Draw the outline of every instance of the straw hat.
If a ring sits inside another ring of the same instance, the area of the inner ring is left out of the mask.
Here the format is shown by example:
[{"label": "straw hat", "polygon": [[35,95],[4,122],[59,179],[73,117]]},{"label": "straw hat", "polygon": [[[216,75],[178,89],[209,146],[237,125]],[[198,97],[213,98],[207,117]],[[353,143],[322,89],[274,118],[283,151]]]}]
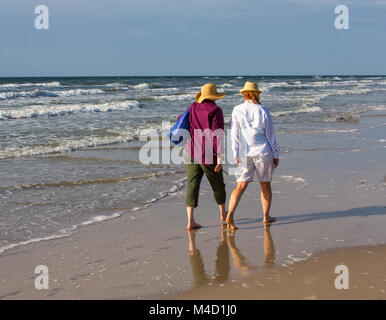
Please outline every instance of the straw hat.
[{"label": "straw hat", "polygon": [[217,89],[215,85],[211,83],[207,83],[201,87],[201,91],[198,93],[197,93],[195,97],[197,102],[200,103],[206,99],[212,100],[216,100],[224,98],[227,95],[225,94],[221,94],[217,93]]},{"label": "straw hat", "polygon": [[240,93],[247,92],[245,91],[258,92],[259,94],[263,91],[259,90],[258,86],[256,82],[251,82],[247,81],[244,86],[244,88],[240,90]]}]

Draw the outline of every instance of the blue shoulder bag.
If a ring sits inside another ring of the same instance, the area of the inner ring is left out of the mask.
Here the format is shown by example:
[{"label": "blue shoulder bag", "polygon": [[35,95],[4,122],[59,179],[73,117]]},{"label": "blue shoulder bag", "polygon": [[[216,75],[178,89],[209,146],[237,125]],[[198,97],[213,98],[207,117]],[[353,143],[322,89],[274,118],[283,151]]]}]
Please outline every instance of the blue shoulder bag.
[{"label": "blue shoulder bag", "polygon": [[[190,134],[189,114],[190,108],[190,106],[181,116],[177,121],[176,123],[171,129],[169,133],[169,138],[172,142],[178,146],[183,147],[186,140]],[[183,144],[181,143],[184,142]]]}]

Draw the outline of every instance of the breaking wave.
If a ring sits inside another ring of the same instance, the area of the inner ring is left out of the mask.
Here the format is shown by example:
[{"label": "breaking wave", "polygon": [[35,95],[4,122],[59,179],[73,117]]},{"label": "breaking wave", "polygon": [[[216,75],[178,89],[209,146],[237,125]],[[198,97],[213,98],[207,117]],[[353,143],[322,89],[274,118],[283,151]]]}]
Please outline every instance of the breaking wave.
[{"label": "breaking wave", "polygon": [[135,109],[139,109],[139,102],[135,100],[126,100],[128,101],[115,102],[100,104],[74,104],[52,105],[48,106],[34,105],[26,107],[19,109],[0,109],[0,120],[18,119],[25,118],[31,118],[43,116],[62,116],[77,113],[102,112],[109,112],[121,110]]},{"label": "breaking wave", "polygon": [[311,113],[320,112],[323,110],[319,107],[302,107],[302,108],[287,110],[279,111],[275,112],[271,112],[271,115],[275,117],[283,116],[300,113]]},{"label": "breaking wave", "polygon": [[18,147],[8,147],[0,151],[0,159],[21,157],[28,156],[34,156],[48,154],[67,152],[88,148],[115,144],[122,143],[135,140],[135,136],[127,130],[122,131],[117,133],[113,136],[103,136],[105,137],[91,136],[86,138],[75,140],[77,139],[61,140],[57,141],[54,143],[43,145],[37,145]]},{"label": "breaking wave", "polygon": [[11,88],[30,87],[60,87],[61,85],[61,83],[56,81],[52,82],[34,83],[10,83],[2,84],[0,85],[0,89],[3,88]]},{"label": "breaking wave", "polygon": [[78,96],[87,95],[102,94],[106,92],[99,89],[79,89],[67,90],[57,91],[59,90],[53,91],[36,89],[34,90],[28,91],[10,92],[6,92],[0,93],[0,100],[5,100],[21,98],[49,97],[65,97]]}]

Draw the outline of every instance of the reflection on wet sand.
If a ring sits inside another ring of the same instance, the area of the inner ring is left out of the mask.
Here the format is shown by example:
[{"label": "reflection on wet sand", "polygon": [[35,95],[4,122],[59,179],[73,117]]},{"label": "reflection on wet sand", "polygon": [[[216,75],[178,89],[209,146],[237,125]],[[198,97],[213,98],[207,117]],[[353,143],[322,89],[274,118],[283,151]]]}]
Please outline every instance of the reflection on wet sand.
[{"label": "reflection on wet sand", "polygon": [[241,254],[240,250],[236,247],[235,240],[235,236],[236,230],[229,230],[227,241],[228,245],[230,249],[232,258],[235,266],[236,266],[236,268],[240,270],[243,276],[248,275],[250,270],[254,268],[254,267],[249,265],[247,262],[245,257]]},{"label": "reflection on wet sand", "polygon": [[226,281],[228,279],[230,270],[229,253],[229,251],[227,243],[227,234],[223,229],[220,236],[220,240],[217,248],[216,255],[215,267],[216,273],[214,276],[214,281],[217,283],[222,283]]},{"label": "reflection on wet sand", "polygon": [[[215,267],[216,272],[212,278],[215,283],[224,283],[229,279],[230,267],[230,255],[235,266],[243,276],[248,276],[251,270],[258,267],[250,265],[245,257],[236,246],[235,235],[237,230],[231,230],[223,228],[221,232],[216,254]],[[196,245],[196,238],[198,230],[192,229],[194,230],[188,230],[189,240],[189,255],[193,276],[193,286],[196,287],[210,282],[211,277],[207,275],[202,257],[200,252]],[[272,236],[270,230],[271,225],[266,225],[264,232],[264,243],[265,265],[266,267],[273,266],[275,259],[275,249]]]},{"label": "reflection on wet sand", "polygon": [[189,256],[193,274],[194,287],[201,285],[205,283],[209,280],[208,276],[206,274],[202,257],[199,250],[196,247],[195,241],[197,230],[193,229],[194,230],[188,230],[189,240]]},{"label": "reflection on wet sand", "polygon": [[269,267],[274,265],[275,259],[275,249],[273,240],[270,229],[272,225],[268,224],[266,224],[264,230],[264,247],[265,263],[265,267]]}]

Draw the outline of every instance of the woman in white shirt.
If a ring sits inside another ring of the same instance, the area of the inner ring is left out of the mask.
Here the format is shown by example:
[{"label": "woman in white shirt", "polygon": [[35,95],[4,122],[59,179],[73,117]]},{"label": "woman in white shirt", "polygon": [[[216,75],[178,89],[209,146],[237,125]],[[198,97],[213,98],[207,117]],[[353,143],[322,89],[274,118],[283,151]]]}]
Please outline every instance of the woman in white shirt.
[{"label": "woman in white shirt", "polygon": [[244,103],[237,106],[233,109],[231,131],[232,148],[238,168],[236,170],[237,185],[233,191],[230,199],[228,215],[226,221],[229,229],[237,229],[234,223],[233,215],[240,200],[249,183],[253,180],[255,171],[260,182],[261,190],[261,199],[264,216],[264,224],[271,223],[275,221],[269,214],[272,199],[271,184],[273,169],[279,165],[279,148],[276,142],[271,116],[267,108],[259,103],[259,94],[261,93],[256,82],[246,82],[244,88],[240,91],[245,99]]}]

